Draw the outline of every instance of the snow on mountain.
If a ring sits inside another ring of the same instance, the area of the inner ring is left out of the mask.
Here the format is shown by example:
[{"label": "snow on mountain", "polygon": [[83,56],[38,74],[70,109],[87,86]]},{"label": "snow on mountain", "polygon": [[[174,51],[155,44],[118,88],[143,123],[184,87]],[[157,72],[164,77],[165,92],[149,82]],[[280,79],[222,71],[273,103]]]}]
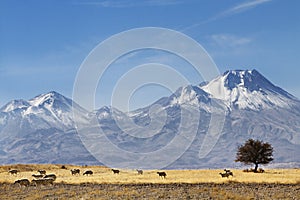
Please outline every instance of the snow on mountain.
[{"label": "snow on mountain", "polygon": [[[39,95],[28,101],[22,100],[15,100],[8,103],[0,109],[0,144],[2,152],[0,155],[0,163],[13,163],[17,162],[32,163],[56,163],[60,162],[65,163],[82,163],[83,161],[97,163],[97,161],[90,155],[81,142],[79,137],[76,132],[75,125],[73,118],[73,114],[75,113],[78,119],[84,121],[88,121],[88,113],[82,108],[71,100],[56,92],[53,91],[48,93]],[[74,113],[73,110],[72,105],[74,105]],[[76,158],[72,157],[76,155]]]},{"label": "snow on mountain", "polygon": [[111,114],[111,107],[105,106],[96,111],[96,115],[98,115],[98,117],[104,119],[104,118],[108,118]]},{"label": "snow on mountain", "polygon": [[[66,130],[74,128],[73,114],[72,109],[72,100],[67,98],[60,94],[53,91],[48,93],[39,95],[28,101],[22,100],[15,100],[10,102],[0,109],[0,111],[6,113],[11,117],[21,120],[21,125],[26,124],[35,130],[45,128],[58,128],[64,130]],[[74,106],[79,113],[81,113],[81,117],[85,119],[86,111],[78,105],[74,104]]]},{"label": "snow on mountain", "polygon": [[224,101],[228,108],[234,109],[235,108],[242,109],[259,110],[268,108],[272,109],[272,107],[277,106],[283,108],[288,108],[293,106],[293,102],[297,99],[295,97],[278,87],[274,85],[264,77],[256,70],[232,70],[224,73],[223,75],[216,78],[205,85],[200,87],[202,89],[208,93],[213,97]]},{"label": "snow on mountain", "polygon": [[[178,129],[181,119],[182,106],[187,105],[197,108],[198,107],[200,111],[200,121],[197,135],[190,147],[181,157],[167,168],[210,168],[223,166],[236,167],[241,166],[234,162],[237,147],[250,138],[258,139],[270,142],[275,147],[275,158],[274,163],[288,166],[290,162],[297,163],[300,167],[300,157],[298,153],[300,150],[300,101],[280,88],[275,86],[258,72],[255,70],[234,70],[226,72],[222,75],[207,83],[203,83],[198,86],[185,86],[178,89],[175,93],[168,97],[163,97],[149,106],[127,113],[127,117],[132,119],[136,124],[142,127],[147,127],[152,121],[150,111],[156,104],[160,110],[164,110],[167,114],[167,118],[162,129],[153,127],[160,131],[153,137],[149,140],[134,138],[125,133],[132,133],[136,130],[122,129],[116,124],[112,114],[113,108],[106,107],[101,109],[98,116],[100,124],[115,145],[128,151],[141,152],[155,151],[162,147],[173,139],[178,131]],[[210,127],[216,125],[216,120],[211,124],[212,113],[217,113],[226,114],[224,124],[218,140],[209,154],[204,158],[199,159],[198,155]],[[161,111],[152,110],[154,118],[159,118],[158,115]],[[187,130],[191,130],[191,124],[183,124]],[[135,134],[145,134],[141,128],[140,132]],[[122,119],[120,116],[124,117],[125,113],[116,116]],[[187,117],[188,121],[192,121],[192,118]]]},{"label": "snow on mountain", "polygon": [[[193,141],[183,154],[166,168],[203,168],[240,167],[234,160],[237,147],[250,138],[263,140],[271,143],[275,150],[274,165],[288,166],[290,162],[295,166],[300,166],[300,101],[287,92],[274,85],[255,70],[231,70],[207,83],[202,83],[196,86],[189,85],[181,87],[172,95],[159,99],[151,105],[126,113],[111,107],[106,106],[89,113],[71,100],[56,92],[51,92],[39,95],[27,101],[23,100],[13,100],[0,109],[0,163],[7,163],[26,162],[47,163],[100,164],[96,159],[87,151],[82,142],[83,137],[78,135],[73,117],[74,111],[77,119],[82,124],[87,134],[97,135],[100,128],[114,145],[129,152],[139,152],[144,153],[157,151],[171,142],[176,136],[181,128],[186,136],[195,134]],[[221,131],[213,144],[207,137],[219,122],[224,123]],[[204,157],[199,157],[204,141],[214,145],[211,151]],[[196,124],[195,115],[198,111],[200,115],[198,129],[194,134],[190,132]],[[115,154],[108,157],[126,163],[127,158],[122,155]],[[225,115],[223,121],[213,116],[218,114]],[[162,155],[161,159],[168,159],[170,155]],[[100,146],[94,145],[99,151],[103,151]]]},{"label": "snow on mountain", "polygon": [[22,100],[14,100],[10,102],[4,106],[0,109],[3,112],[8,112],[18,109],[26,108],[27,107],[31,105],[28,102],[21,99]]}]

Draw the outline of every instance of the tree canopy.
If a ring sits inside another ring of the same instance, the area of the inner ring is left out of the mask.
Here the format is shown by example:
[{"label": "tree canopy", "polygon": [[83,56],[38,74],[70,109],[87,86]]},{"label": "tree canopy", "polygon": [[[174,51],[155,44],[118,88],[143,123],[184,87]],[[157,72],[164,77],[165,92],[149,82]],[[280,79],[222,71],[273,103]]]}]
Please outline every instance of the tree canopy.
[{"label": "tree canopy", "polygon": [[246,141],[244,145],[240,146],[239,147],[237,153],[235,162],[241,162],[245,164],[253,164],[255,165],[254,172],[257,172],[258,165],[261,164],[266,164],[270,163],[273,159],[273,147],[268,143],[263,143],[265,142],[258,140],[250,139]]}]

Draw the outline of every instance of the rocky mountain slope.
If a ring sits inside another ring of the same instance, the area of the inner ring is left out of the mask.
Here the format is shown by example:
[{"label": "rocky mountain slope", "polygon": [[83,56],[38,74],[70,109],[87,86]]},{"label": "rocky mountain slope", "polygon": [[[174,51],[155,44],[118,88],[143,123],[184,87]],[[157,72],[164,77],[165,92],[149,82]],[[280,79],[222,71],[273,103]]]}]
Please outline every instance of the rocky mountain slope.
[{"label": "rocky mountain slope", "polygon": [[[171,96],[162,98],[151,105],[128,113],[124,113],[112,107],[104,107],[89,113],[71,100],[55,92],[40,95],[28,101],[22,100],[15,100],[2,107],[0,111],[0,163],[62,163],[85,164],[100,164],[85,148],[84,143],[95,157],[107,155],[108,148],[101,144],[97,144],[94,138],[86,139],[86,136],[95,135],[100,131],[119,149],[129,152],[144,153],[145,157],[132,157],[130,153],[120,155],[118,151],[109,151],[109,157],[103,159],[119,163],[119,167],[131,166],[132,162],[139,163],[155,168],[155,162],[147,163],[146,156],[150,156],[171,144],[177,144],[176,148],[170,148],[168,153],[159,153],[159,160],[172,160],[163,164],[168,168],[206,168],[239,167],[239,163],[234,162],[237,147],[250,138],[259,139],[271,143],[275,149],[273,166],[300,167],[300,101],[289,93],[274,85],[258,72],[254,70],[231,70],[209,82],[194,86],[189,85],[180,88]],[[77,132],[77,122],[84,124],[84,131]],[[76,120],[74,121],[72,109],[72,103],[76,114]],[[177,147],[178,154],[174,153]],[[178,143],[174,143],[179,138]]]}]

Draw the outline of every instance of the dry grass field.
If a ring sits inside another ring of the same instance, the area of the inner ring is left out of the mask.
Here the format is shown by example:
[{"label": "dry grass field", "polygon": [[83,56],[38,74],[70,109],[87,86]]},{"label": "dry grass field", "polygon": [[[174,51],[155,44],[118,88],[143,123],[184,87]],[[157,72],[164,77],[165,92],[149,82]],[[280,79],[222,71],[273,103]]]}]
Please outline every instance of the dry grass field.
[{"label": "dry grass field", "polygon": [[[137,170],[121,169],[119,174],[114,174],[109,168],[101,166],[79,166],[65,165],[66,169],[62,169],[62,165],[6,165],[0,167],[0,199],[169,199],[240,199],[300,199],[300,169],[268,169],[263,173],[247,173],[240,170],[232,170],[234,177],[223,178],[218,174],[224,170],[164,170],[167,174],[166,179],[160,178],[157,173],[158,170],[145,170],[143,175],[138,175]],[[57,175],[54,185],[21,187],[13,184],[15,180],[26,178],[31,181],[33,179],[32,174],[38,174],[37,169],[44,169],[49,174],[53,173]],[[71,175],[70,169],[79,168],[81,171],[80,175]],[[16,175],[12,175],[8,173],[9,169],[16,169],[21,172]],[[83,176],[82,173],[87,170],[92,170],[95,174],[88,176]]]}]

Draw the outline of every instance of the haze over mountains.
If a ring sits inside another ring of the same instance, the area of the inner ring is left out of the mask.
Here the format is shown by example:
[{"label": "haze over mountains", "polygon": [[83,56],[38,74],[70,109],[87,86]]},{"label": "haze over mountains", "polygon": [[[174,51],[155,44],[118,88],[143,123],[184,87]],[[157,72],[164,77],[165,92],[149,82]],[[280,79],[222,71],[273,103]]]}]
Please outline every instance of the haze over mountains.
[{"label": "haze over mountains", "polygon": [[[202,83],[196,86],[184,86],[178,89],[175,93],[168,97],[161,98],[152,105],[128,113],[124,113],[114,108],[108,107],[103,107],[90,113],[71,100],[54,91],[40,95],[28,101],[22,100],[14,100],[8,103],[0,109],[0,160],[1,164],[18,163],[61,163],[84,164],[100,164],[85,148],[76,130],[76,124],[73,118],[72,105],[76,112],[76,119],[85,125],[88,133],[97,133],[97,127],[90,126],[90,122],[96,118],[102,131],[116,146],[127,151],[144,153],[156,151],[165,146],[177,136],[180,129],[187,135],[193,135],[193,139],[185,152],[177,159],[166,167],[169,168],[208,168],[237,167],[241,165],[234,162],[237,147],[250,138],[259,139],[271,143],[274,148],[274,165],[278,166],[293,167],[300,167],[300,101],[289,93],[274,85],[256,70],[231,70],[207,83]],[[196,107],[200,115],[196,125],[198,127],[194,133],[189,132],[195,121],[194,112],[184,112],[185,106]],[[120,157],[116,154],[110,155],[112,159],[120,160],[125,167],[127,160],[132,158]],[[216,136],[213,132],[222,121],[221,133]],[[160,130],[154,134],[142,132],[146,130]],[[205,152],[205,145],[212,147],[209,151]],[[160,159],[168,159],[168,155],[161,155]],[[145,134],[150,137],[133,137]],[[99,146],[97,151],[105,151]],[[130,122],[131,120],[135,122],[135,127]],[[151,115],[157,117],[151,119]]]}]

